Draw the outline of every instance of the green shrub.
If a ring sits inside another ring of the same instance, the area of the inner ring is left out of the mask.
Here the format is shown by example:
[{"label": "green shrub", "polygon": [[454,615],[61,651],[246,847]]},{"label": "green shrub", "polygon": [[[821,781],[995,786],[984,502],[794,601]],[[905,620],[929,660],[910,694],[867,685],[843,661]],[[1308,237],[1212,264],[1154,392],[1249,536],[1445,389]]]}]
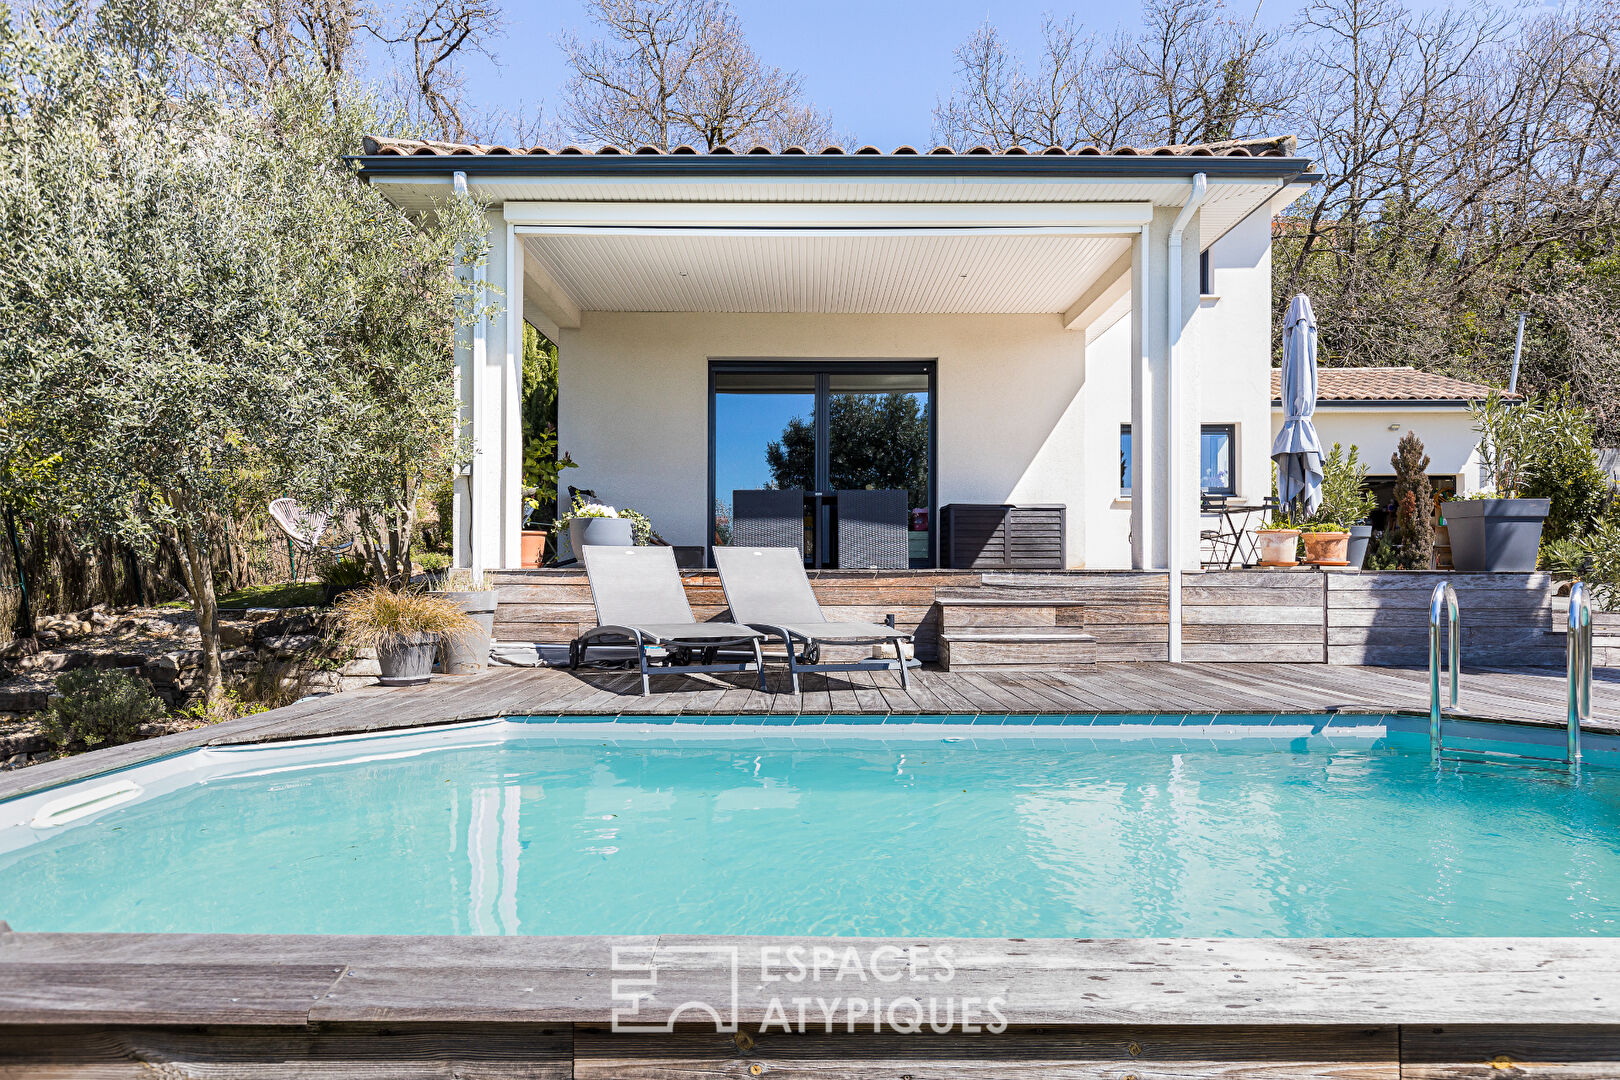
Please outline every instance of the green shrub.
[{"label": "green shrub", "polygon": [[430,551],[421,553],[416,556],[416,562],[424,572],[432,573],[445,570],[449,567],[451,558],[448,554]]},{"label": "green shrub", "polygon": [[1433,556],[1432,488],[1427,474],[1430,459],[1415,432],[1409,430],[1403,436],[1391,461],[1396,476],[1395,493],[1395,521],[1389,541],[1397,568],[1411,570],[1426,570],[1430,568]]},{"label": "green shrub", "polygon": [[117,672],[93,669],[82,669],[61,674],[56,680],[57,696],[53,698],[43,718],[44,734],[58,747],[69,750],[91,749],[104,745],[117,745],[137,739],[142,725],[155,722],[163,716],[163,706],[146,683]]},{"label": "green shrub", "polygon": [[1365,487],[1366,467],[1360,462],[1358,447],[1353,444],[1346,455],[1340,443],[1335,443],[1323,460],[1322,502],[1308,524],[1310,531],[1346,531],[1353,525],[1364,520],[1376,507],[1376,500]]},{"label": "green shrub", "polygon": [[1579,563],[1579,576],[1589,587],[1593,606],[1602,611],[1609,612],[1620,610],[1620,525],[1611,519],[1600,522],[1580,543],[1581,555]]},{"label": "green shrub", "polygon": [[1481,437],[1480,449],[1494,488],[1485,496],[1547,498],[1551,502],[1544,529],[1546,539],[1559,540],[1583,535],[1605,515],[1612,497],[1608,477],[1598,465],[1591,414],[1564,388],[1512,404],[1495,391],[1470,409]]}]

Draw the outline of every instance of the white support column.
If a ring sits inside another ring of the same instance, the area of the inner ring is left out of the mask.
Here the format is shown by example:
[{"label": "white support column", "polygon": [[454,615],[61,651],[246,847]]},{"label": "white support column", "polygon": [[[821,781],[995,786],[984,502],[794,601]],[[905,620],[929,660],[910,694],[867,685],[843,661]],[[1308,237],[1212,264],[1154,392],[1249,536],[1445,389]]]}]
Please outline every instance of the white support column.
[{"label": "white support column", "polygon": [[521,263],[517,237],[498,212],[488,215],[488,254],[484,265],[474,271],[480,283],[494,283],[496,290],[485,298],[489,310],[472,328],[470,368],[472,379],[471,555],[469,565],[476,570],[514,568],[520,565],[522,436],[519,410],[522,362]]},{"label": "white support column", "polygon": [[1154,316],[1164,310],[1162,269],[1166,261],[1162,232],[1156,233],[1151,223],[1143,225],[1133,245],[1131,331],[1131,414],[1132,460],[1131,543],[1133,569],[1149,569],[1163,566],[1162,524],[1155,510],[1163,489],[1158,448],[1164,419],[1156,407],[1161,401],[1162,365],[1154,360],[1162,355],[1163,319]]},{"label": "white support column", "polygon": [[503,445],[504,461],[502,495],[503,518],[501,567],[509,569],[521,567],[523,436],[521,419],[524,333],[524,251],[522,242],[514,227],[505,224],[507,276],[503,301],[506,324],[504,439]]},{"label": "white support column", "polygon": [[[1134,246],[1132,266],[1132,408],[1133,466],[1131,520],[1133,568],[1169,570],[1173,553],[1179,569],[1198,568],[1199,407],[1196,398],[1196,349],[1191,336],[1182,332],[1198,306],[1198,243],[1184,243],[1179,253],[1180,317],[1175,321],[1178,364],[1171,365],[1170,236],[1179,209],[1170,207],[1156,209],[1154,221],[1143,229]],[[1184,223],[1190,236],[1197,237],[1197,216]],[[1170,543],[1171,527],[1175,527],[1178,543]],[[1178,500],[1179,513],[1171,513],[1172,500]],[[1179,642],[1170,650],[1179,657]]]}]

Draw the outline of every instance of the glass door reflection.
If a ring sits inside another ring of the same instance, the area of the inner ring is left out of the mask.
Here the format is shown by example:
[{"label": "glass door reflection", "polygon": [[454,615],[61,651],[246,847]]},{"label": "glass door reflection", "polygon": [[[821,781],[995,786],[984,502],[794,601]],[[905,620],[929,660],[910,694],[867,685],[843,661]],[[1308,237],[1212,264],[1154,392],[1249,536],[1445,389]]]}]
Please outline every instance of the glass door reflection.
[{"label": "glass door reflection", "polygon": [[[903,490],[907,492],[909,565],[916,567],[929,565],[931,407],[927,372],[847,372],[828,375],[827,418],[827,487],[832,490]],[[831,555],[836,565],[836,542]]]}]

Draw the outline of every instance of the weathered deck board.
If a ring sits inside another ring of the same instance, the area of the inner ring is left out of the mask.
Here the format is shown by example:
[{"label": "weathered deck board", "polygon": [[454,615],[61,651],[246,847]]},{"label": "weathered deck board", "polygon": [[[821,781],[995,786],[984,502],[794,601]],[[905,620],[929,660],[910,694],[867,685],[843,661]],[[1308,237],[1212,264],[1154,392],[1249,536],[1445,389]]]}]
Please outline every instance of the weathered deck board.
[{"label": "weathered deck board", "polygon": [[784,985],[758,978],[763,961],[781,971],[782,954],[764,950],[823,945],[833,950],[792,993],[826,991],[839,1026],[850,1020],[849,985],[838,986],[837,971],[847,948],[952,949],[954,970],[945,993],[954,997],[1001,998],[1008,1024],[1295,1024],[1299,1025],[1486,1024],[1620,1024],[1620,996],[1612,976],[1620,957],[1617,939],[1170,939],[1162,940],[974,939],[795,939],[750,937],[566,938],[392,937],[15,933],[0,935],[0,1025],[70,1023],[605,1023],[613,1016],[612,949],[629,944],[670,976],[643,1001],[641,1015],[654,1022],[705,990],[730,1000],[732,947],[741,967],[738,1018],[754,1024],[766,1018]]},{"label": "weathered deck board", "polygon": [[998,1034],[883,1034],[813,1031],[804,1034],[769,1031],[751,1036],[747,1053],[727,1034],[694,1032],[628,1037],[594,1027],[575,1027],[575,1076],[580,1080],[666,1080],[673,1077],[748,1076],[750,1064],[769,1076],[797,1080],[854,1080],[871,1077],[915,1076],[977,1080],[1035,1076],[1047,1080],[1074,1080],[1141,1075],[1170,1080],[1243,1080],[1262,1075],[1268,1080],[1396,1080],[1400,1076],[1399,1033],[1395,1028],[1157,1028],[1148,1033],[1139,1027],[1013,1030]]}]

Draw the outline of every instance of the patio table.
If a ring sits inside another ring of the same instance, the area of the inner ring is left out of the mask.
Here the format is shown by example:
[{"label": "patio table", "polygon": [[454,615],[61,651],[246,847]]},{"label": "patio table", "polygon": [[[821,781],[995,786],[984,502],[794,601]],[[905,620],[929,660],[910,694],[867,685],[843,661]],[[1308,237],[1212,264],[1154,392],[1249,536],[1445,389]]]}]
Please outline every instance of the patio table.
[{"label": "patio table", "polygon": [[1201,533],[1201,537],[1212,542],[1212,557],[1202,563],[1207,568],[1231,569],[1235,565],[1245,567],[1259,563],[1257,541],[1249,527],[1254,515],[1269,513],[1276,508],[1275,501],[1269,498],[1257,504],[1234,503],[1227,497],[1205,497],[1201,504],[1202,515],[1218,517],[1217,529]]}]

